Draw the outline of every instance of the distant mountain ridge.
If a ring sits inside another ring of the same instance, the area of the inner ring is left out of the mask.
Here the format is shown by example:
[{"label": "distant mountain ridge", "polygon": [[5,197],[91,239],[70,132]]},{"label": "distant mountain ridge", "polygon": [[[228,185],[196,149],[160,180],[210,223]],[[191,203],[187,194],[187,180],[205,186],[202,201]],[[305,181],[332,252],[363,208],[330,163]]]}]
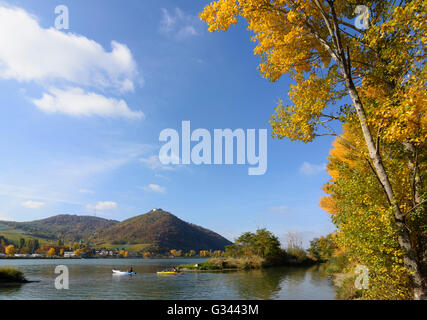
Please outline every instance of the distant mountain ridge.
[{"label": "distant mountain ridge", "polygon": [[54,216],[44,219],[27,222],[20,222],[0,221],[0,223],[12,228],[24,231],[26,234],[47,239],[54,240],[62,239],[68,241],[89,240],[96,236],[96,234],[107,228],[108,228],[120,222],[113,220],[108,220],[100,217],[72,215],[63,214]]},{"label": "distant mountain ridge", "polygon": [[[88,241],[96,245],[105,243],[122,244],[145,244],[158,249],[160,251],[167,251],[172,249],[183,250],[224,250],[225,246],[233,243],[215,232],[182,220],[172,214],[161,209],[154,209],[146,213],[130,218],[121,222],[92,216],[65,215],[65,214],[28,222],[22,222],[0,221],[0,224],[23,232],[28,236],[47,239],[55,241],[61,239],[67,241]],[[0,236],[2,231],[0,227]]]}]

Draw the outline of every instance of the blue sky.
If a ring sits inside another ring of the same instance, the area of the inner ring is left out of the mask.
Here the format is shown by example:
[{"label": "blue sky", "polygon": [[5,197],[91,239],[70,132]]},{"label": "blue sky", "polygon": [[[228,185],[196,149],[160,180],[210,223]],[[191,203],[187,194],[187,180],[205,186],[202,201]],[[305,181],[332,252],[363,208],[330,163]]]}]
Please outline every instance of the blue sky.
[{"label": "blue sky", "polygon": [[[111,219],[122,220],[160,207],[187,221],[209,228],[231,239],[246,231],[265,226],[283,239],[287,232],[298,232],[304,240],[328,233],[334,229],[329,217],[318,206],[322,185],[330,179],[324,169],[332,140],[326,136],[310,144],[272,139],[268,121],[278,99],[288,102],[289,79],[285,76],[275,84],[263,79],[257,70],[259,58],[253,54],[254,43],[249,42],[250,34],[242,23],[225,33],[209,33],[196,16],[209,1],[85,1],[81,0],[41,1],[21,0],[17,1],[0,1],[0,65],[0,105],[4,114],[0,119],[0,168],[0,220],[28,221],[58,214],[96,215]],[[249,176],[247,165],[195,165],[167,167],[158,163],[159,133],[166,128],[180,129],[182,120],[190,120],[192,129],[204,128],[212,132],[217,128],[268,129],[268,171],[262,176]],[[70,30],[55,30],[55,7],[61,4],[68,6]]]}]

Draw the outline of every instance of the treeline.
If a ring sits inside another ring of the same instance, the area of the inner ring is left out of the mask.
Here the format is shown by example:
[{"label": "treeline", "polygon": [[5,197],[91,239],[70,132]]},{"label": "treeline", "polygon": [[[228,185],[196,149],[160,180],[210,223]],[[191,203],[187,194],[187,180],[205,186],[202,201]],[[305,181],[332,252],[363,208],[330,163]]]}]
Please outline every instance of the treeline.
[{"label": "treeline", "polygon": [[269,231],[263,228],[264,229],[259,229],[254,233],[250,232],[246,232],[236,239],[235,243],[226,247],[224,254],[224,257],[238,258],[259,258],[258,261],[261,261],[262,266],[299,265],[311,265],[320,261],[321,260],[309,254],[309,252],[304,249],[300,240],[295,234],[288,233],[287,238],[287,242],[284,248],[278,238],[278,237]]},{"label": "treeline", "polygon": [[0,253],[11,256],[18,255],[28,255],[35,254],[44,255],[48,257],[63,257],[65,252],[68,257],[120,257],[124,258],[131,257],[142,257],[146,258],[163,257],[219,257],[224,255],[224,251],[220,250],[201,250],[197,252],[196,250],[181,250],[173,249],[169,251],[164,251],[160,250],[155,246],[150,245],[146,246],[144,245],[140,250],[126,249],[127,246],[111,248],[93,245],[88,242],[78,241],[80,242],[70,242],[66,243],[61,238],[55,243],[40,245],[39,239],[27,239],[21,238],[17,244],[13,243],[3,236],[0,236]]},{"label": "treeline", "polygon": [[238,269],[253,269],[280,266],[286,266],[290,265],[297,266],[309,266],[320,262],[323,260],[312,255],[307,251],[303,249],[301,242],[292,234],[288,234],[288,240],[287,247],[283,248],[278,238],[266,229],[258,229],[255,233],[251,232],[246,232],[236,239],[234,244],[226,246],[225,252],[217,251],[206,262],[179,266],[184,270],[215,270]]},{"label": "treeline", "polygon": [[19,244],[16,246],[10,241],[4,237],[0,235],[0,253],[8,254],[12,255],[18,253],[26,254],[30,254],[34,253],[38,251],[40,247],[39,240],[37,239],[30,239],[24,240],[26,239],[22,238],[19,240]]}]

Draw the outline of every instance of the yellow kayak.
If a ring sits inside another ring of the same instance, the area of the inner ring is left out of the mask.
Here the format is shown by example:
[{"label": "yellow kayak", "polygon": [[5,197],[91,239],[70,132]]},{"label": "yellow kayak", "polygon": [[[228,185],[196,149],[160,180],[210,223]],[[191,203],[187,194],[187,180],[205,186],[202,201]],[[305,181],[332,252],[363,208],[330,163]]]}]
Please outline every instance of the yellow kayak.
[{"label": "yellow kayak", "polygon": [[161,271],[157,272],[157,274],[162,275],[177,275],[182,274],[184,273],[180,272],[166,271],[160,272]]}]

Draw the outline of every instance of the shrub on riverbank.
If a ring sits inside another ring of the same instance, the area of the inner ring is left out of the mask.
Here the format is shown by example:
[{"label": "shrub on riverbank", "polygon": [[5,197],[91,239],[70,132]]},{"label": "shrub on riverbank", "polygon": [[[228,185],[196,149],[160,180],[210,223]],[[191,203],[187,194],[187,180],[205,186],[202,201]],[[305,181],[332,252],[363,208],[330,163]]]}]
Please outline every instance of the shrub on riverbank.
[{"label": "shrub on riverbank", "polygon": [[229,270],[233,269],[238,270],[257,269],[269,267],[284,266],[290,265],[295,266],[309,266],[319,262],[306,253],[307,252],[295,243],[286,250],[282,249],[280,242],[277,237],[265,229],[258,229],[255,233],[249,232],[244,233],[237,239],[233,245],[227,246],[223,257],[212,258],[203,263],[179,266],[181,270]]},{"label": "shrub on riverbank", "polygon": [[329,276],[333,278],[333,283],[336,289],[336,298],[342,300],[356,300],[361,299],[363,295],[363,290],[355,288],[355,280],[358,275],[354,273],[357,264],[351,262],[348,254],[341,252],[336,254],[327,261],[320,266],[320,272]]},{"label": "shrub on riverbank", "polygon": [[24,276],[22,272],[19,270],[12,268],[0,268],[0,283],[21,283],[26,281]]},{"label": "shrub on riverbank", "polygon": [[202,263],[191,264],[187,265],[182,265],[178,267],[181,270],[189,270],[187,271],[196,270],[204,271],[215,270],[230,270],[257,269],[263,267],[266,260],[263,258],[256,256],[249,257],[241,257],[237,258],[233,257],[225,257],[211,258],[206,261]]}]

